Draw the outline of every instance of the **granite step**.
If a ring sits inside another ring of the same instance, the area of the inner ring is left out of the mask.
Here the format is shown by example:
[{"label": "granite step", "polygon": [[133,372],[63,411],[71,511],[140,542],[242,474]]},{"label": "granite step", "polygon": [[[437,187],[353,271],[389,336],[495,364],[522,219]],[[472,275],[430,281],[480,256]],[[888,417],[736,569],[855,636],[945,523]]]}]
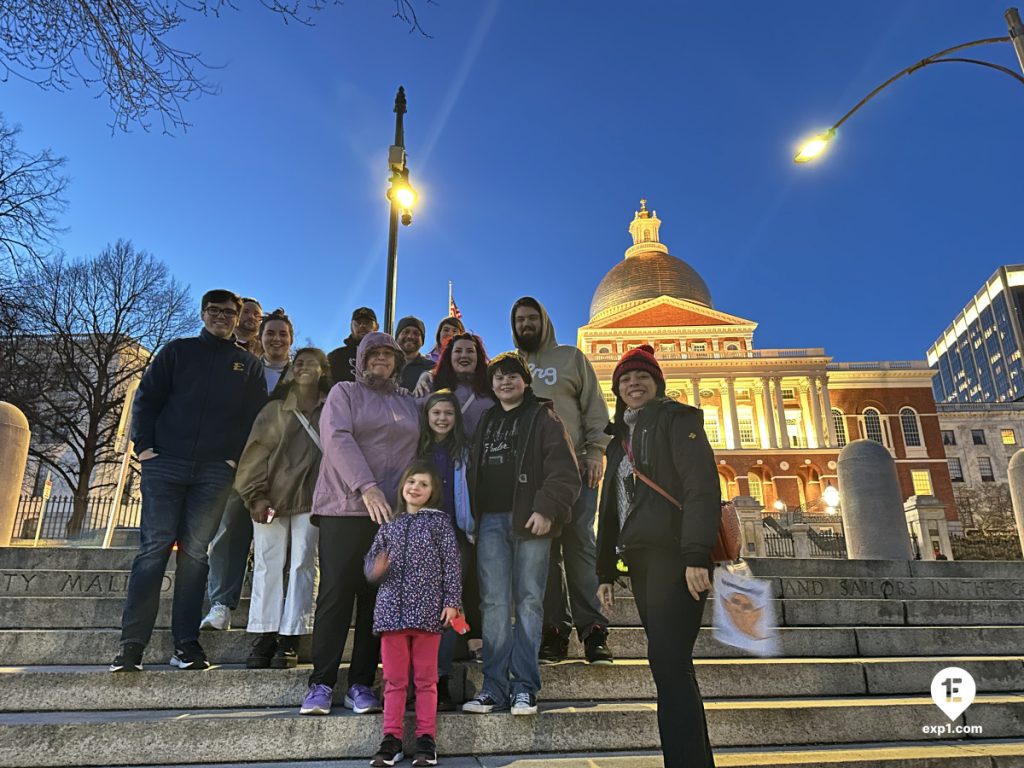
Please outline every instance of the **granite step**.
[{"label": "granite step", "polygon": [[[144,674],[111,674],[102,666],[0,667],[0,712],[117,710],[130,700],[133,710],[295,707],[304,696],[311,667],[307,664],[291,670],[249,670],[239,665],[218,666],[203,675],[187,674],[164,665],[148,665]],[[941,657],[896,659],[792,659],[696,660],[695,664],[702,693],[707,698],[828,697],[866,695],[919,695],[928,691],[935,673],[954,665],[965,669],[974,676],[979,693],[1024,691],[1024,656],[998,657]],[[621,660],[610,666],[591,666],[579,660],[541,667],[543,698],[605,701],[651,700],[657,695],[646,660]],[[451,694],[461,701],[476,693],[482,684],[482,670],[478,664],[457,664],[453,674]],[[340,704],[344,686],[337,686],[336,703]]]},{"label": "granite step", "polygon": [[[0,714],[0,766],[50,766],[160,763],[172,754],[179,761],[287,760],[322,759],[370,756],[379,742],[381,716],[341,713],[328,717],[302,717],[292,708],[257,709],[26,713]],[[948,723],[928,696],[787,699],[711,700],[705,702],[711,742],[719,747],[815,745],[826,735],[832,743],[932,741],[922,727]],[[517,717],[504,713],[481,716],[445,712],[438,716],[438,741],[446,755],[460,755],[576,751],[584,739],[593,751],[654,749],[659,745],[655,702],[611,702],[545,701],[537,717]],[[1024,693],[1008,694],[980,694],[954,725],[982,728],[984,738],[1019,738],[1024,729]],[[407,720],[407,740],[412,736],[413,721]]]},{"label": "granite step", "polygon": [[799,559],[793,558],[749,558],[748,562],[754,574],[759,577],[784,577],[807,578],[827,577],[894,578],[955,578],[978,579],[1024,579],[1024,560],[998,561],[951,561],[853,560],[822,558]]},{"label": "granite step", "polygon": [[[1024,646],[1024,627],[983,626],[905,627],[784,627],[779,629],[780,657],[888,657],[948,655],[951,650],[964,655],[1002,655],[1018,653]],[[118,629],[30,630],[0,630],[0,660],[7,665],[49,665],[73,662],[87,665],[108,664],[117,651],[120,634]],[[204,632],[200,640],[212,662],[219,663],[243,663],[253,639],[242,629],[225,632]],[[617,627],[610,632],[609,644],[618,659],[646,658],[646,640],[642,628]],[[710,628],[701,628],[695,648],[695,658],[735,658],[744,654],[714,641]],[[169,630],[156,630],[146,654],[146,663],[165,663],[173,651]],[[570,658],[582,658],[582,648],[574,636],[570,642]],[[307,646],[300,646],[300,658],[307,658],[308,638]]]}]

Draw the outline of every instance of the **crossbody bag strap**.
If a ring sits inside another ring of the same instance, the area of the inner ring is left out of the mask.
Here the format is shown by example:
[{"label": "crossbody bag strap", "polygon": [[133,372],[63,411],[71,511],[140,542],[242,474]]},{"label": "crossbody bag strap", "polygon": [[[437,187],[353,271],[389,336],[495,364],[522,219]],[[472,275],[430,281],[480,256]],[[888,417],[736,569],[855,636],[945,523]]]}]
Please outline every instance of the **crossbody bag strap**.
[{"label": "crossbody bag strap", "polygon": [[476,398],[476,393],[471,393],[470,397],[466,401],[461,407],[461,411],[464,415],[475,400]]},{"label": "crossbody bag strap", "polygon": [[632,473],[636,479],[638,479],[671,503],[674,507],[681,508],[680,502],[664,489],[645,474],[638,470],[633,457],[633,453],[628,438],[623,438],[623,446],[632,467]]},{"label": "crossbody bag strap", "polygon": [[316,431],[310,423],[306,416],[296,409],[294,412],[296,418],[305,430],[317,448],[322,454],[322,446],[319,434]]}]

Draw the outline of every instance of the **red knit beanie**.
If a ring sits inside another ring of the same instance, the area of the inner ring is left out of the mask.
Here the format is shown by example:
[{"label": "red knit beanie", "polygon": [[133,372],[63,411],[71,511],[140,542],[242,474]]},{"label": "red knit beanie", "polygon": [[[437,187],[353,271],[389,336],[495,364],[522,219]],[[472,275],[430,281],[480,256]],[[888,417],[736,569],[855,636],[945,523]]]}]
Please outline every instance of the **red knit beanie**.
[{"label": "red knit beanie", "polygon": [[617,395],[619,391],[619,383],[621,376],[630,371],[642,370],[647,372],[664,387],[665,381],[663,373],[655,357],[654,349],[649,345],[645,344],[628,351],[623,355],[613,372],[612,392]]}]

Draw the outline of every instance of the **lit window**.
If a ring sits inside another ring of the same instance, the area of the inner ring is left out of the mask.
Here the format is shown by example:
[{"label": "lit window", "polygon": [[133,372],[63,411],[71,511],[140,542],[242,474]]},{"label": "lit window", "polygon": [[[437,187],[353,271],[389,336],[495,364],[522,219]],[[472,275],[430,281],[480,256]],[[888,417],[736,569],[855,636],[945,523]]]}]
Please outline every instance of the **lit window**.
[{"label": "lit window", "polygon": [[952,430],[942,430],[941,432],[943,445],[950,446],[954,446],[957,444],[956,441],[955,432]]},{"label": "lit window", "polygon": [[933,491],[930,474],[929,470],[912,470],[911,473],[914,491],[914,494],[918,496],[928,496],[933,495]]},{"label": "lit window", "polygon": [[704,428],[708,439],[712,446],[718,447],[722,447],[721,440],[721,435],[717,410],[713,408],[703,408],[704,418]]},{"label": "lit window", "polygon": [[707,346],[706,342],[692,342],[691,347],[692,351],[697,352],[706,352]]},{"label": "lit window", "polygon": [[908,406],[900,410],[900,420],[903,433],[904,444],[908,447],[919,447],[922,445],[921,440],[921,435],[916,412]]},{"label": "lit window", "polygon": [[972,441],[974,445],[986,445],[986,440],[984,430],[980,429],[971,430]]},{"label": "lit window", "polygon": [[879,443],[885,444],[879,412],[873,408],[866,408],[863,414],[865,431],[867,439],[873,440]]},{"label": "lit window", "polygon": [[795,390],[794,388],[782,388],[782,395],[784,400],[796,400]]},{"label": "lit window", "polygon": [[754,498],[764,507],[763,488],[763,484],[761,479],[758,475],[751,473],[748,477],[749,495]]},{"label": "lit window", "polygon": [[964,482],[964,477],[961,464],[960,459],[956,457],[949,457],[947,460],[951,481],[956,482]]},{"label": "lit window", "polygon": [[1017,444],[1017,442],[1014,429],[1008,428],[1001,429],[1001,437],[1003,445],[1012,446]]},{"label": "lit window", "polygon": [[806,445],[802,432],[801,425],[801,414],[799,410],[786,410],[785,414],[786,420],[786,428],[790,443],[792,448],[804,448]]},{"label": "lit window", "polygon": [[738,424],[741,446],[755,445],[754,423],[752,414],[748,408],[739,412],[738,417]]},{"label": "lit window", "polygon": [[831,412],[835,430],[837,443],[837,447],[844,447],[848,441],[844,416],[841,410],[837,408],[832,408]]},{"label": "lit window", "polygon": [[978,460],[979,473],[982,481],[994,481],[993,466],[990,457],[979,457]]}]

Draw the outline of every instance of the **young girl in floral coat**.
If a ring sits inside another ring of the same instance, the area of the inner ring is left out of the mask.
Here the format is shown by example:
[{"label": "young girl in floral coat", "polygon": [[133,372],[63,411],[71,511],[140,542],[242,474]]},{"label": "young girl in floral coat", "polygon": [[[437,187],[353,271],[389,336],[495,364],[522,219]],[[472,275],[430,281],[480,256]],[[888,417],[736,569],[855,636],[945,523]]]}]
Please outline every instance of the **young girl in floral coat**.
[{"label": "young girl in floral coat", "polygon": [[381,526],[366,557],[367,580],[379,583],[373,625],[374,632],[380,634],[384,687],[383,742],[371,765],[392,766],[403,758],[403,724],[410,670],[416,693],[416,747],[413,766],[436,766],[437,662],[441,631],[461,614],[461,575],[459,546],[449,514],[437,508],[441,499],[442,481],[430,461],[415,461],[404,473],[399,484],[400,497],[396,508],[397,516]]}]

